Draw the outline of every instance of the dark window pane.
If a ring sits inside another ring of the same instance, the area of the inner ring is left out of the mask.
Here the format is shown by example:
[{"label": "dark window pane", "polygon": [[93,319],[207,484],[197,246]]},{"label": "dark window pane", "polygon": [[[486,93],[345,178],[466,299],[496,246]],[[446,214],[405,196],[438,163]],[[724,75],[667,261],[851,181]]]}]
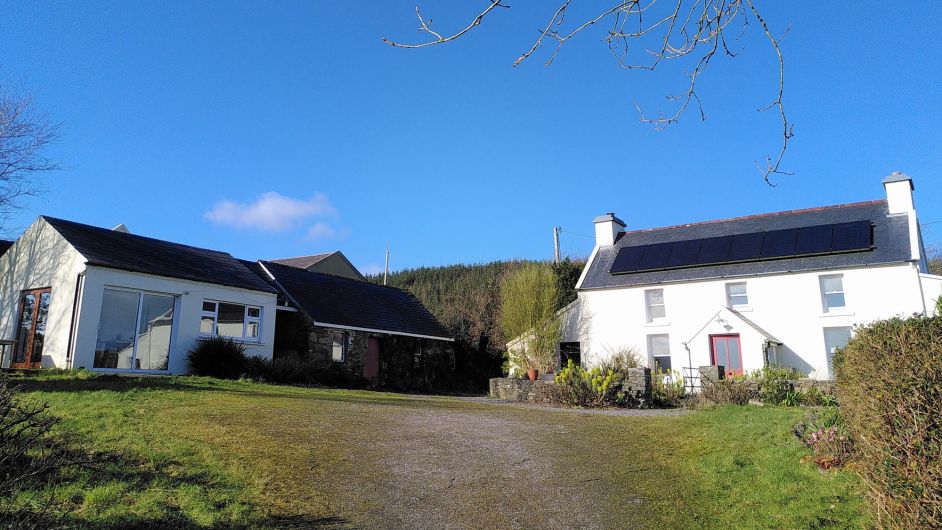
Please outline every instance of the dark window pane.
[{"label": "dark window pane", "polygon": [[20,326],[18,333],[16,352],[12,362],[22,363],[26,362],[26,357],[31,333],[33,325],[33,317],[35,309],[36,297],[34,294],[24,294],[22,300]]},{"label": "dark window pane", "polygon": [[245,310],[245,306],[236,304],[218,303],[217,335],[227,337],[234,337],[239,338],[243,337]]},{"label": "dark window pane", "polygon": [[205,312],[215,312],[216,308],[216,303],[214,302],[210,302],[204,301],[202,305],[202,310]]},{"label": "dark window pane", "polygon": [[44,347],[44,339],[48,317],[48,313],[50,297],[50,292],[44,292],[40,294],[40,300],[36,318],[36,324],[34,332],[31,359],[31,363],[40,363],[42,359],[42,354]]},{"label": "dark window pane", "polygon": [[655,372],[667,373],[671,373],[671,358],[668,356],[659,356],[655,358]]}]

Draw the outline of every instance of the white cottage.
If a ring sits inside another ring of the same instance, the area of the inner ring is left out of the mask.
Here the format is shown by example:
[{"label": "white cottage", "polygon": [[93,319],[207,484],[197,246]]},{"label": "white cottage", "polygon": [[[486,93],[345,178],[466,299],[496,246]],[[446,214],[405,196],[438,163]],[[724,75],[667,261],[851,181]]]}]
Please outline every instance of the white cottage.
[{"label": "white cottage", "polygon": [[927,274],[926,260],[913,200],[913,183],[909,177],[895,172],[884,180],[887,199],[626,232],[626,224],[611,213],[594,219],[596,244],[577,286],[578,299],[565,309],[560,355],[563,365],[569,359],[589,365],[628,347],[641,353],[649,367],[689,374],[702,365],[724,365],[729,373],[740,373],[775,364],[793,367],[815,379],[833,378],[832,353],[848,341],[855,325],[899,315],[933,312],[935,301],[942,293],[942,277]]},{"label": "white cottage", "polygon": [[277,290],[228,253],[188,246],[127,233],[123,226],[110,230],[48,217],[40,217],[0,257],[0,350],[3,368],[86,368],[101,371],[152,373],[187,373],[186,351],[201,337],[223,335],[243,342],[249,355],[271,358],[274,339]]}]

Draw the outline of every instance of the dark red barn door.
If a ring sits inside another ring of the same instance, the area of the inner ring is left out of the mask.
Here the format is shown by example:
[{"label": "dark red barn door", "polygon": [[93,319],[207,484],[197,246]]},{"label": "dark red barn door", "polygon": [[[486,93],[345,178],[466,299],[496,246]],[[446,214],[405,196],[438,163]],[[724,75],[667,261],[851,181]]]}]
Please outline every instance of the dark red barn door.
[{"label": "dark red barn door", "polygon": [[378,380],[379,372],[379,365],[381,344],[379,339],[375,338],[368,338],[366,355],[364,360],[363,377],[374,382]]}]

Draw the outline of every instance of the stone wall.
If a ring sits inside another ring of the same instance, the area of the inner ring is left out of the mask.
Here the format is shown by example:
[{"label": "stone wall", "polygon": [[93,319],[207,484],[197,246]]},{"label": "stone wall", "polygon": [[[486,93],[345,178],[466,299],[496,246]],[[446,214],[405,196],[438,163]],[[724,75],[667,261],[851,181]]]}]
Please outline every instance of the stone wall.
[{"label": "stone wall", "polygon": [[[558,387],[552,379],[532,381],[526,379],[506,378],[491,378],[489,382],[489,397],[510,401],[544,403],[559,401],[557,397]],[[630,368],[622,384],[622,390],[639,403],[647,404],[651,398],[651,371],[646,368]]]},{"label": "stone wall", "polygon": [[[794,390],[805,392],[810,388],[815,387],[824,394],[833,396],[836,395],[836,383],[832,380],[822,380],[803,378],[804,379],[791,380],[785,381],[789,391]],[[700,386],[708,385],[721,380],[728,380],[726,379],[724,366],[708,365],[698,367]],[[730,379],[727,381],[731,384],[744,386],[749,388],[749,391],[757,400],[761,391],[761,385],[759,380],[753,379]]]},{"label": "stone wall", "polygon": [[555,401],[556,384],[551,381],[518,379],[514,378],[493,378],[488,381],[490,386],[489,397],[510,401],[541,403],[547,403]]}]

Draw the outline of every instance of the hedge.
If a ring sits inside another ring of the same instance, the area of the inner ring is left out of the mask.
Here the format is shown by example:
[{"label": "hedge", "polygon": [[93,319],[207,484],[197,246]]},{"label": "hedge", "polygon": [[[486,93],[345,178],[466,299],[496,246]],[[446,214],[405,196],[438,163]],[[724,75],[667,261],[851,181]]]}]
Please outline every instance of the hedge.
[{"label": "hedge", "polygon": [[883,528],[942,528],[942,317],[915,316],[907,319],[894,318],[859,328],[849,344],[835,355],[836,378],[839,403],[859,455],[855,465],[870,487],[877,511],[878,525]]}]

